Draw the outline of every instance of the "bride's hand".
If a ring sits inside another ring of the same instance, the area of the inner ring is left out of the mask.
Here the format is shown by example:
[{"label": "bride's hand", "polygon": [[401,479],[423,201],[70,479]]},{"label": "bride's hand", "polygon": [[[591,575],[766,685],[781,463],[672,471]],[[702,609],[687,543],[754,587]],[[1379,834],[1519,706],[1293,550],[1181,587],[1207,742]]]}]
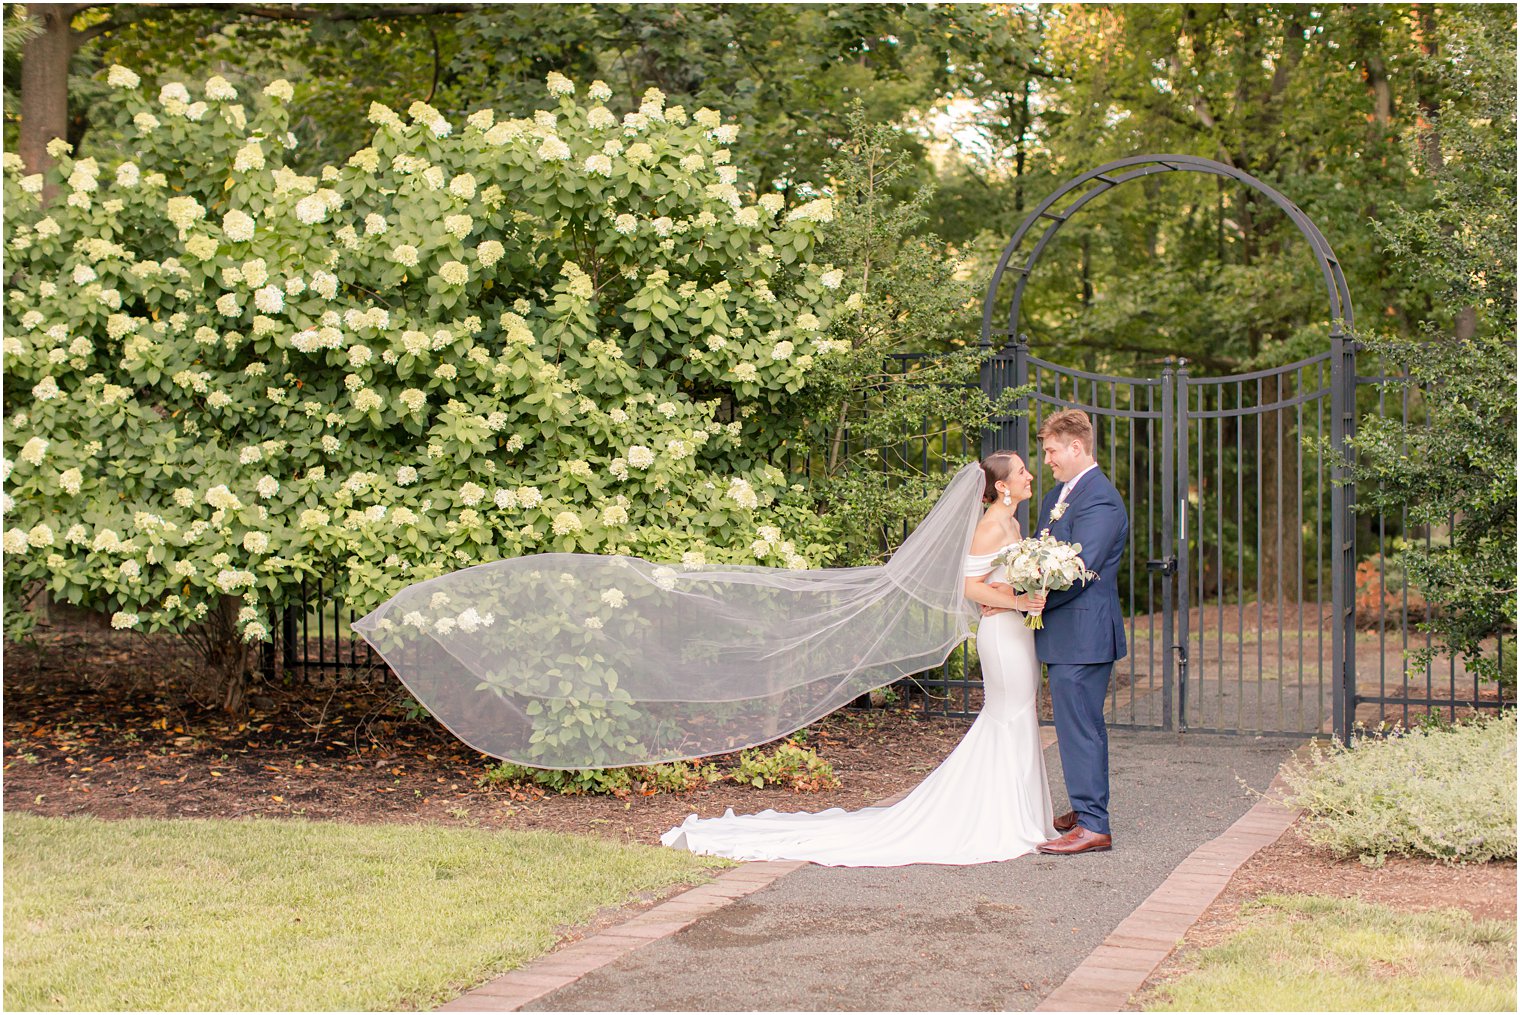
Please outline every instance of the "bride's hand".
[{"label": "bride's hand", "polygon": [[1045,605],[1047,596],[1044,592],[1020,595],[1016,597],[1020,601],[1019,609],[1026,611],[1037,611],[1042,610]]}]

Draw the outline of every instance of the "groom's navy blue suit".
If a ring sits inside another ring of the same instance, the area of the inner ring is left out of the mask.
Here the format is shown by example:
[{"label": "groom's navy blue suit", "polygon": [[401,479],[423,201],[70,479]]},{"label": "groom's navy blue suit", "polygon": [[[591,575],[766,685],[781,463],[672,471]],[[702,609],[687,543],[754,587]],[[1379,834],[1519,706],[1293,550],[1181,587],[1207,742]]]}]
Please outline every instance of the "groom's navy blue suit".
[{"label": "groom's navy blue suit", "polygon": [[1114,662],[1127,652],[1118,587],[1118,569],[1128,541],[1128,511],[1110,480],[1095,468],[1081,476],[1068,496],[1060,519],[1050,520],[1062,486],[1049,491],[1041,503],[1036,535],[1048,528],[1057,539],[1082,544],[1080,554],[1088,569],[1099,573],[1096,580],[1049,594],[1043,615],[1044,627],[1035,631],[1038,659],[1046,664],[1063,771],[1069,798],[1082,828],[1098,834],[1110,835],[1109,818],[1108,740],[1103,708]]}]

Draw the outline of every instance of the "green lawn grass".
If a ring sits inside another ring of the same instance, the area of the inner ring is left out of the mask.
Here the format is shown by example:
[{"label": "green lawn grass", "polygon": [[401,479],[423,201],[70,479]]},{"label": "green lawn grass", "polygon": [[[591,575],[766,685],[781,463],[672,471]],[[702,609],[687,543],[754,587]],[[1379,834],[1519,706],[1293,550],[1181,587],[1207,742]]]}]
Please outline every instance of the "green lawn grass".
[{"label": "green lawn grass", "polygon": [[1267,895],[1247,905],[1245,927],[1229,939],[1196,955],[1196,969],[1158,991],[1145,1006],[1147,1011],[1514,1011],[1516,1002],[1515,923],[1500,921],[1475,922],[1461,909],[1406,913],[1354,900],[1321,897]]},{"label": "green lawn grass", "polygon": [[453,828],[274,821],[129,820],[61,819],[11,813],[4,816],[4,999],[6,1010],[406,1009],[430,1007],[554,947],[557,928],[584,922],[602,906],[622,904],[641,891],[704,881],[715,863],[682,852],[541,832],[498,832]]}]

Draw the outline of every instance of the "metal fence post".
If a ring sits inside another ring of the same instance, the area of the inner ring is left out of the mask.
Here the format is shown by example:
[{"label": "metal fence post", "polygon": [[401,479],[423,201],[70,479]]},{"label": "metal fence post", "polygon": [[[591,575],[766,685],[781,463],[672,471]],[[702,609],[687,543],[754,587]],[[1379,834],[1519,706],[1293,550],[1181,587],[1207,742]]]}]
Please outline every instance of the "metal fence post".
[{"label": "metal fence post", "polygon": [[1331,428],[1332,601],[1332,672],[1334,683],[1332,719],[1335,737],[1349,746],[1355,722],[1356,700],[1355,633],[1355,546],[1354,491],[1350,481],[1351,451],[1347,444],[1355,435],[1355,341],[1343,333],[1339,320],[1331,330]]}]

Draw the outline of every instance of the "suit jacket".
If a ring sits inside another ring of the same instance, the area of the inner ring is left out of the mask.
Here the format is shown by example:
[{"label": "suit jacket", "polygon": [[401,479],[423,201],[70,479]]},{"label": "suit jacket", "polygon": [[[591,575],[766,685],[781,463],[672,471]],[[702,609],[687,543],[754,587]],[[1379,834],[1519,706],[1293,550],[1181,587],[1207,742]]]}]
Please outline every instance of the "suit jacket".
[{"label": "suit jacket", "polygon": [[1111,662],[1126,656],[1127,649],[1117,576],[1127,544],[1129,529],[1128,511],[1115,487],[1100,469],[1093,469],[1081,478],[1067,500],[1062,518],[1052,521],[1050,516],[1059,496],[1060,486],[1049,491],[1041,503],[1035,535],[1048,528],[1056,539],[1081,544],[1080,555],[1089,570],[1097,572],[1099,577],[1085,584],[1078,582],[1067,590],[1049,593],[1043,616],[1044,627],[1035,631],[1037,654],[1040,662],[1086,664]]}]

